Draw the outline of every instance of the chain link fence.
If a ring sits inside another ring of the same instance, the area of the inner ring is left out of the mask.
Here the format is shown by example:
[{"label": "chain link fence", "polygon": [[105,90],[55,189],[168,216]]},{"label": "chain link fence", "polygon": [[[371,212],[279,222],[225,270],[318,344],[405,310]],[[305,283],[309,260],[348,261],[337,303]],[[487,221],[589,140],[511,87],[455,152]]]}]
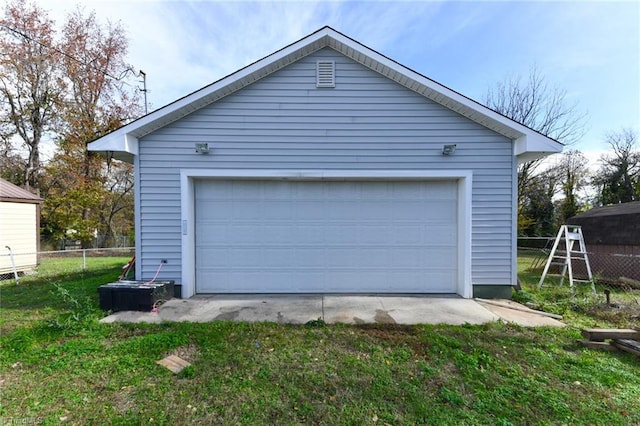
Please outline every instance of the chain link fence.
[{"label": "chain link fence", "polygon": [[591,247],[587,247],[590,264],[592,272],[599,281],[614,284],[628,285],[633,286],[634,282],[637,283],[638,288],[640,288],[640,247],[635,252],[627,247],[615,246],[600,246],[592,245]]},{"label": "chain link fence", "polygon": [[[587,245],[587,255],[593,276],[600,283],[640,289],[640,241],[638,246],[593,245]],[[529,270],[542,273],[544,267],[552,249],[556,237],[518,237],[518,251],[524,253],[528,253],[533,259]],[[587,277],[586,266],[584,262],[578,261],[572,263],[573,270],[575,277],[583,279]],[[552,265],[549,273],[561,273],[561,266]]]},{"label": "chain link fence", "polygon": [[106,259],[118,258],[124,265],[135,253],[135,247],[103,248],[80,249],[34,252],[15,252],[6,246],[3,251],[0,247],[0,280],[17,280],[21,277],[35,272],[54,273],[67,273],[96,270],[104,267]]}]

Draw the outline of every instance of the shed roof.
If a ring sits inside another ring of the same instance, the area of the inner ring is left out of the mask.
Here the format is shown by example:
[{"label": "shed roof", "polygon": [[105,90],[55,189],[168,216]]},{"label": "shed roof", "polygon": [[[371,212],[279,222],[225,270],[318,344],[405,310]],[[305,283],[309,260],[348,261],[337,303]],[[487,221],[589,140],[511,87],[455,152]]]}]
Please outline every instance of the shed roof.
[{"label": "shed roof", "polygon": [[567,222],[574,225],[580,225],[587,245],[591,244],[640,246],[640,201],[638,201],[594,208],[568,219]]},{"label": "shed roof", "polygon": [[0,179],[0,201],[7,202],[31,203],[36,204],[41,203],[43,200],[39,197],[22,188],[19,187],[1,178]]},{"label": "shed roof", "polygon": [[124,161],[133,162],[133,158],[138,152],[138,139],[230,94],[314,52],[326,47],[332,48],[357,62],[430,99],[514,141],[513,153],[521,161],[527,161],[562,151],[562,144],[522,124],[508,118],[473,100],[418,73],[344,35],[330,27],[326,26],[313,33],[207,86],[144,116],[92,142],[87,146],[90,151],[102,152]]},{"label": "shed roof", "polygon": [[640,201],[636,201],[634,202],[630,202],[604,206],[593,208],[589,210],[574,216],[574,218],[584,218],[604,216],[623,215],[636,214],[640,214]]}]

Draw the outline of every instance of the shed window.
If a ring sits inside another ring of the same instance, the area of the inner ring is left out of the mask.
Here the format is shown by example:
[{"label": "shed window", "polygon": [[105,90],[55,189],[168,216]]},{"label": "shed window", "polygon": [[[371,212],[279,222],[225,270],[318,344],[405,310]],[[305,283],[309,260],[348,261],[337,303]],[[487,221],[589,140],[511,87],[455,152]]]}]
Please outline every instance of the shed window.
[{"label": "shed window", "polygon": [[318,61],[317,63],[316,86],[319,87],[335,87],[335,61]]}]

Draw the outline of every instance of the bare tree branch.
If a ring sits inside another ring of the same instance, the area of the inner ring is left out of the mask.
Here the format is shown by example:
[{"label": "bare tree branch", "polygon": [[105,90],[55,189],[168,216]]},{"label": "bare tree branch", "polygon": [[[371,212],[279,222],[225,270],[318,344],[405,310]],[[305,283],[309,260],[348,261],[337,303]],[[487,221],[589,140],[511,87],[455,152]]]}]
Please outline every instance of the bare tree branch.
[{"label": "bare tree branch", "polygon": [[596,202],[602,205],[621,203],[635,201],[640,201],[640,150],[637,133],[631,129],[624,128],[616,132],[611,132],[606,135],[606,141],[611,148],[613,154],[605,154],[600,159],[600,168],[592,181],[598,190]]},{"label": "bare tree branch", "polygon": [[[525,79],[520,76],[511,77],[496,84],[495,88],[488,90],[485,96],[485,104],[497,112],[568,146],[577,142],[583,136],[587,114],[578,111],[577,104],[567,102],[567,92],[557,87],[550,87],[534,65]],[[518,172],[518,205],[521,212],[525,205],[528,205],[533,197],[540,198],[541,184],[536,179],[540,174],[539,167],[544,159],[538,159],[519,165]],[[554,189],[556,185],[549,183],[550,177],[545,177],[547,184],[543,185],[547,194],[549,188]],[[520,219],[527,219],[520,215]],[[554,197],[552,192],[549,197]],[[531,209],[532,213],[537,210]]]}]

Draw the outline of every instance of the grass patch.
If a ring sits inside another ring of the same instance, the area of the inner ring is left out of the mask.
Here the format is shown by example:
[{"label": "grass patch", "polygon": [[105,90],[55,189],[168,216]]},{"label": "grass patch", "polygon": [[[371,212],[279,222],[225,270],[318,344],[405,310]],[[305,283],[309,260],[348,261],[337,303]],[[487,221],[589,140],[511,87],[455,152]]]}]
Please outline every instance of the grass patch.
[{"label": "grass patch", "polygon": [[[564,329],[544,328],[529,329],[501,323],[473,326],[326,325],[320,321],[298,326],[269,323],[239,323],[231,322],[151,324],[98,324],[97,287],[116,278],[124,260],[115,258],[92,272],[40,274],[17,286],[7,281],[0,284],[2,331],[0,352],[1,418],[3,424],[28,420],[49,425],[65,421],[74,424],[406,424],[640,424],[640,367],[637,359],[626,353],[609,353],[584,349],[574,344],[580,329],[572,322],[599,321],[583,310],[569,316],[570,326]],[[171,353],[185,358],[193,364],[176,376],[155,362]],[[536,303],[547,299],[528,288],[524,289]]]},{"label": "grass patch", "polygon": [[[596,294],[592,293],[590,284],[577,284],[575,294],[572,298],[567,280],[561,287],[559,277],[549,277],[538,292],[537,287],[542,271],[530,268],[537,254],[530,252],[519,253],[518,262],[519,277],[523,291],[519,293],[514,293],[514,300],[521,303],[530,304],[537,308],[550,312],[562,315],[572,326],[584,328],[589,327],[640,328],[640,290],[610,286],[599,283],[595,276]],[[610,304],[606,304],[605,289],[610,291]]]}]

